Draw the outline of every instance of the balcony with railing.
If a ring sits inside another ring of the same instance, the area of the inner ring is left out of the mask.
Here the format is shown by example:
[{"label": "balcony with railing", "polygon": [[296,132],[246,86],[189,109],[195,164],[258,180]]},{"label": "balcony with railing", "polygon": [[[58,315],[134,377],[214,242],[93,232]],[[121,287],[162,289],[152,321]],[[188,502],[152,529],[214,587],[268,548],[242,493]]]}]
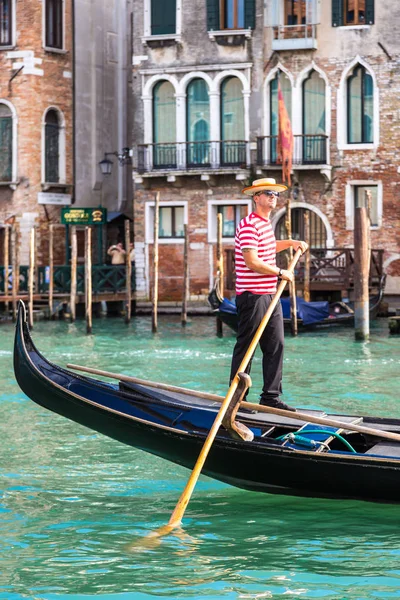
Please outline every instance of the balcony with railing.
[{"label": "balcony with railing", "polygon": [[[294,135],[294,143],[292,165],[317,166],[324,166],[328,164],[328,145],[329,139],[327,135],[317,134],[319,135]],[[257,166],[280,166],[282,163],[279,155],[278,142],[278,136],[265,136],[257,138]]]},{"label": "balcony with railing", "polygon": [[270,0],[270,14],[272,29],[272,50],[276,51],[289,50],[298,50],[317,49],[317,27],[316,25],[319,21],[319,0],[296,0],[296,2],[288,2],[285,0]]},{"label": "balcony with railing", "polygon": [[273,30],[272,49],[276,51],[287,50],[294,50],[317,49],[316,28],[316,24],[303,24],[299,25],[274,25]]},{"label": "balcony with railing", "polygon": [[182,142],[172,143],[158,143],[138,145],[136,161],[138,173],[162,172],[191,171],[197,172],[234,169],[240,168],[244,169],[249,168],[250,160],[250,149],[249,142],[238,140],[220,141]]}]

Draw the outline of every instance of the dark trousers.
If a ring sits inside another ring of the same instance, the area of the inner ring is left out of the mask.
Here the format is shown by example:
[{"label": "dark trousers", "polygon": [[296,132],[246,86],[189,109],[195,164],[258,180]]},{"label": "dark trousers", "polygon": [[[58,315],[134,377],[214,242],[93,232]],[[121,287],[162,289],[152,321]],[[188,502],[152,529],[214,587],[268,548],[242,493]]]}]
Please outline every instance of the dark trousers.
[{"label": "dark trousers", "polygon": [[[278,399],[282,391],[282,374],[284,339],[283,317],[281,304],[279,301],[272,314],[260,340],[260,345],[263,355],[262,363],[264,383],[260,401],[262,403],[272,399]],[[274,296],[269,294],[259,295],[245,292],[236,297],[236,302],[238,313],[238,331],[236,344],[233,352],[230,381],[233,379],[260,324]],[[252,360],[245,371],[250,374]]]}]

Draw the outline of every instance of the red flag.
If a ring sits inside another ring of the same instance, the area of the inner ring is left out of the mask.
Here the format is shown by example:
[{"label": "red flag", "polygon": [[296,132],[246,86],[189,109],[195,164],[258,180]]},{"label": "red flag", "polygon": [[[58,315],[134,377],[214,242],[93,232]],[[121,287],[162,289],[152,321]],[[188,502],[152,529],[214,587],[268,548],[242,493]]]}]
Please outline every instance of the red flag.
[{"label": "red flag", "polygon": [[293,153],[294,140],[293,135],[290,118],[286,108],[279,80],[278,82],[278,119],[279,123],[278,138],[278,145],[277,149],[278,153],[278,159],[282,164],[282,176],[283,182],[287,181],[289,186],[291,185],[291,176]]}]

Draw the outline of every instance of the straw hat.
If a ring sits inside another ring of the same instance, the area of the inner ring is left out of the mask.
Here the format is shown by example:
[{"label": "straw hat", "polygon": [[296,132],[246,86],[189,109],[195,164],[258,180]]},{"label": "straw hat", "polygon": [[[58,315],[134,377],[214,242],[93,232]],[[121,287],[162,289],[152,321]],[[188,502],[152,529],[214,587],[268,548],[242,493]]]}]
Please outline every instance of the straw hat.
[{"label": "straw hat", "polygon": [[253,180],[252,185],[243,189],[242,192],[247,195],[253,195],[258,192],[265,190],[273,191],[278,192],[283,192],[287,190],[287,186],[281,184],[277,184],[275,178],[262,178],[264,179]]}]

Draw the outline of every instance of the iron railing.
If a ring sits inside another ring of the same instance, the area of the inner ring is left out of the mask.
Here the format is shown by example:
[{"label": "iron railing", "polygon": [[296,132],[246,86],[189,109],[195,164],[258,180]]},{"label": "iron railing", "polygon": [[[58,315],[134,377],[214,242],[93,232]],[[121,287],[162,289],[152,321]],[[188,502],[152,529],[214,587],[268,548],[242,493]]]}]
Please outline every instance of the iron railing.
[{"label": "iron railing", "polygon": [[250,165],[249,142],[238,140],[226,140],[224,141],[211,141],[143,144],[137,146],[137,169],[139,173],[143,173],[158,170],[215,169],[227,167],[236,167],[245,168]]},{"label": "iron railing", "polygon": [[[294,135],[294,142],[292,163],[296,165],[323,165],[327,164],[328,156],[328,143],[329,139],[327,135],[320,134],[318,135]],[[257,164],[261,166],[281,164],[281,159],[279,155],[278,140],[278,135],[272,136],[257,137]]]},{"label": "iron railing", "polygon": [[[341,289],[351,289],[354,285],[354,248],[345,248],[335,247],[333,248],[323,248],[311,249],[310,280],[311,288],[318,289],[332,290]],[[369,288],[378,288],[384,274],[383,265],[384,249],[371,249],[371,257],[369,279]],[[226,264],[230,266],[226,271],[226,278],[225,285],[227,289],[234,289],[235,282],[234,267],[234,249],[226,249],[225,254]],[[303,284],[304,278],[304,261],[297,264],[295,271],[296,281]],[[277,254],[277,265],[281,268],[286,268],[287,262],[284,252]]]},{"label": "iron railing", "polygon": [[[112,293],[116,293],[121,292],[126,289],[126,267],[123,265],[94,265],[92,268],[92,288],[93,294]],[[54,267],[53,277],[54,293],[66,294],[70,294],[71,278],[71,269],[70,265],[59,265]],[[35,293],[44,294],[48,293],[49,283],[49,266],[39,266],[37,269],[37,276],[35,284]],[[20,274],[19,279],[19,293],[24,293],[28,291],[28,276],[29,266],[21,265],[19,269]],[[5,293],[5,290],[10,295],[12,291],[12,271],[9,266],[8,282],[7,291],[5,288],[5,267],[0,265],[0,293]],[[77,293],[84,293],[84,265],[77,265]],[[135,292],[135,273],[134,262],[132,265],[131,290]]]}]

